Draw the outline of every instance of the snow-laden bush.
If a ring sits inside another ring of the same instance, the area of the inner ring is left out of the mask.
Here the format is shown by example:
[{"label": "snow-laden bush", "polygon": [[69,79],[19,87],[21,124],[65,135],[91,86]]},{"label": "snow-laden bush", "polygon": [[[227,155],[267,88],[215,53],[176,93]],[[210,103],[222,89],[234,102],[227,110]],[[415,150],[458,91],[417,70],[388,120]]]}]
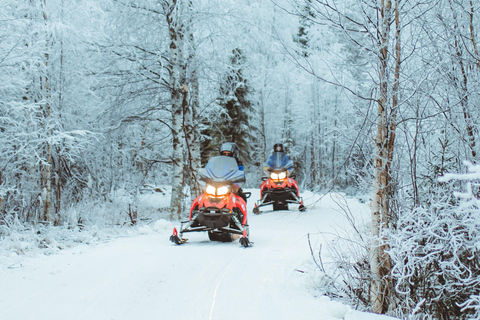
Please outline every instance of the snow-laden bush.
[{"label": "snow-laden bush", "polygon": [[[480,256],[480,203],[472,191],[473,183],[468,181],[466,193],[453,193],[458,200],[447,197],[443,202],[434,204],[428,208],[418,208],[410,212],[400,215],[396,230],[389,235],[391,248],[390,253],[393,264],[392,275],[396,283],[396,291],[400,297],[398,303],[404,314],[416,314],[412,318],[425,319],[478,319],[480,315]],[[474,166],[467,163],[470,173],[461,175],[449,174],[442,177],[442,181],[459,180],[474,181],[480,179],[480,166]]]},{"label": "snow-laden bush", "polygon": [[[342,210],[338,213],[345,217],[348,222],[345,226],[335,228],[334,232],[321,233],[324,242],[330,244],[324,249],[314,247],[310,241],[310,234],[309,241],[313,259],[317,267],[323,274],[323,279],[320,286],[317,288],[322,294],[352,306],[356,309],[365,311],[369,310],[370,299],[369,296],[369,288],[371,279],[370,270],[368,245],[371,241],[369,235],[367,219],[369,214],[368,207],[355,200],[349,201],[344,194],[337,194],[331,193],[329,199],[323,199],[330,202]],[[319,254],[313,254],[316,250]]]},{"label": "snow-laden bush", "polygon": [[20,262],[23,256],[34,256],[41,253],[46,255],[55,254],[67,248],[73,247],[80,244],[92,244],[107,241],[112,238],[123,235],[129,231],[128,227],[106,228],[99,228],[93,225],[83,228],[70,228],[66,226],[53,227],[40,224],[36,225],[25,225],[18,221],[8,227],[4,226],[1,228],[0,239],[0,266],[5,265],[10,266]]},{"label": "snow-laden bush", "polygon": [[112,238],[132,233],[147,234],[153,232],[169,232],[173,229],[171,223],[163,219],[169,215],[168,209],[171,192],[169,186],[146,186],[135,193],[120,189],[110,194],[107,200],[86,197],[68,207],[63,208],[58,226],[48,225],[37,223],[26,223],[13,214],[7,215],[2,221],[0,218],[0,266],[5,265],[10,266],[14,265],[25,256],[33,256],[39,253],[46,254],[53,254],[67,248],[82,244],[92,244],[107,241]]}]

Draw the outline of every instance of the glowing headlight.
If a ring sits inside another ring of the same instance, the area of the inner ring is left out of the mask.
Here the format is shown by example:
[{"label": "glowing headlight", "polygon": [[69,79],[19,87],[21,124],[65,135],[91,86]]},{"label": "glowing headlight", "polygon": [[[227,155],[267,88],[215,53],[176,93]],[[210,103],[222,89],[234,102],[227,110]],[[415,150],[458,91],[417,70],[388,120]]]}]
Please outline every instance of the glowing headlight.
[{"label": "glowing headlight", "polygon": [[282,180],[286,178],[286,172],[282,172],[278,173],[273,172],[270,174],[270,178],[274,180]]},{"label": "glowing headlight", "polygon": [[229,190],[228,186],[223,186],[218,188],[217,189],[217,196],[223,196],[227,194]]},{"label": "glowing headlight", "polygon": [[229,187],[227,186],[222,186],[218,188],[215,187],[211,185],[207,185],[206,188],[205,192],[209,195],[216,197],[219,196],[223,196],[227,195],[229,191]]},{"label": "glowing headlight", "polygon": [[207,194],[215,196],[216,192],[216,188],[214,186],[208,185],[206,187],[206,192]]}]

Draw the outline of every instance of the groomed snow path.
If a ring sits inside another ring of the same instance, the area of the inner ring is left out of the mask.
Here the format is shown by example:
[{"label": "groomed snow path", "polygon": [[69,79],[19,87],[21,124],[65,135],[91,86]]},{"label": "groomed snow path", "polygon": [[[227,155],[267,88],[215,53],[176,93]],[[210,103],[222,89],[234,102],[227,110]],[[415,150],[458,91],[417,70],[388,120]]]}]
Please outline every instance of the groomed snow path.
[{"label": "groomed snow path", "polygon": [[[313,244],[318,248],[321,241],[326,241],[318,232],[333,232],[350,228],[342,212],[329,195],[302,212],[298,212],[293,204],[290,211],[272,211],[268,206],[261,215],[254,215],[251,210],[258,195],[258,190],[248,190],[254,192],[248,202],[249,210],[250,238],[255,244],[249,248],[243,248],[237,240],[232,243],[210,242],[206,233],[193,233],[184,235],[190,240],[179,247],[168,241],[174,223],[163,229],[147,228],[144,234],[121,238],[93,246],[84,245],[63,251],[59,254],[24,259],[21,264],[14,266],[0,265],[0,320],[147,320],[151,319],[194,320],[212,319],[223,320],[313,319],[380,320],[388,317],[353,311],[348,307],[321,295],[316,287],[321,286],[323,275],[313,264],[307,236],[310,232]],[[353,201],[351,209],[365,212],[366,207]],[[319,197],[304,195],[307,206]]]}]

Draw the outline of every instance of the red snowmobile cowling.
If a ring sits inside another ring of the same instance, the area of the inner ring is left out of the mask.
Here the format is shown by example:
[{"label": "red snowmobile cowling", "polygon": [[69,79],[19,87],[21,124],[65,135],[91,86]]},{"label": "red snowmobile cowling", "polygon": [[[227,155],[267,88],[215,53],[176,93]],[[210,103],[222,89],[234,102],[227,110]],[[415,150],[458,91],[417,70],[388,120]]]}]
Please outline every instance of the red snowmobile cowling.
[{"label": "red snowmobile cowling", "polygon": [[279,181],[280,180],[274,180],[270,178],[266,180],[261,184],[260,193],[263,194],[265,189],[275,188],[280,189],[284,189],[287,187],[296,189],[296,193],[297,197],[300,197],[298,183],[293,179],[288,177],[284,179]]},{"label": "red snowmobile cowling", "polygon": [[245,225],[247,222],[247,213],[246,204],[244,200],[240,197],[234,193],[230,193],[225,197],[221,198],[221,200],[217,201],[218,199],[210,197],[208,194],[204,193],[196,198],[192,203],[189,216],[189,220],[193,219],[192,218],[192,212],[196,209],[202,208],[215,207],[221,209],[225,208],[231,211],[235,208],[239,208],[243,215],[242,225]]}]

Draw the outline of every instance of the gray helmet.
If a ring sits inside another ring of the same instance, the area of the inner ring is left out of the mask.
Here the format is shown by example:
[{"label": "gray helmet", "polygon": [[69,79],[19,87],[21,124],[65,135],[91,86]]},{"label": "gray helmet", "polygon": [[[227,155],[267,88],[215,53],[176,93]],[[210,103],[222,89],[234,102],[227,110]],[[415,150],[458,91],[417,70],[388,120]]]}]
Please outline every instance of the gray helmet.
[{"label": "gray helmet", "polygon": [[221,145],[219,150],[220,154],[220,155],[224,155],[234,157],[236,160],[239,154],[239,149],[236,143],[230,142],[226,142]]}]

